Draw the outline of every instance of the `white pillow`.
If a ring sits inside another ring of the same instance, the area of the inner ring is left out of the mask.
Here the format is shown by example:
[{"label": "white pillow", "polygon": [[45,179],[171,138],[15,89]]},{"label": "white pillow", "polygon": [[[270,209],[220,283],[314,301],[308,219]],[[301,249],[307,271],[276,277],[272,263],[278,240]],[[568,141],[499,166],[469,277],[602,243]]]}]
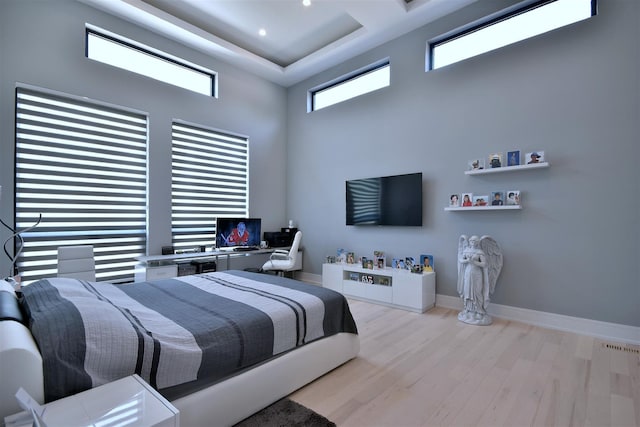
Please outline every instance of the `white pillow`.
[{"label": "white pillow", "polygon": [[0,291],[6,291],[12,293],[15,297],[16,295],[13,286],[8,282],[4,280],[0,280]]}]

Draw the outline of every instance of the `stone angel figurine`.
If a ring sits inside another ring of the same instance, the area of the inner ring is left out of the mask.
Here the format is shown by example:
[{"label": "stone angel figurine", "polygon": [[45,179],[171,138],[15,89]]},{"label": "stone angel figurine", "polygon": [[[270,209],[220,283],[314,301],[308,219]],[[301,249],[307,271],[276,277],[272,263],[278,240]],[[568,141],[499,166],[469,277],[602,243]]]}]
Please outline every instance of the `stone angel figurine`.
[{"label": "stone angel figurine", "polygon": [[489,296],[494,292],[497,280],[503,265],[503,259],[500,247],[492,237],[485,235],[481,237],[461,235],[459,239],[458,254],[458,273],[457,290],[463,301],[464,309],[458,315],[458,319],[465,323],[477,325],[488,325],[492,323],[492,319],[486,312],[490,300]]}]

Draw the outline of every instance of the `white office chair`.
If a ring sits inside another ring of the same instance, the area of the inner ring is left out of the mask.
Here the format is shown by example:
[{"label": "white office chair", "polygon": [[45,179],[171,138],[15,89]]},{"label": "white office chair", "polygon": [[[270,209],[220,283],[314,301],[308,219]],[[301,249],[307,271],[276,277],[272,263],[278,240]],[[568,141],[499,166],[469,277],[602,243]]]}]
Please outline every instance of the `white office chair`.
[{"label": "white office chair", "polygon": [[296,264],[298,260],[300,242],[302,237],[302,231],[297,231],[290,249],[288,250],[275,250],[271,255],[269,260],[262,266],[262,271],[274,271],[279,275],[284,276],[285,272],[292,272],[298,268]]},{"label": "white office chair", "polygon": [[79,245],[77,246],[64,246],[58,247],[58,277],[73,278],[90,281],[96,281],[94,251],[93,246],[89,245]]}]

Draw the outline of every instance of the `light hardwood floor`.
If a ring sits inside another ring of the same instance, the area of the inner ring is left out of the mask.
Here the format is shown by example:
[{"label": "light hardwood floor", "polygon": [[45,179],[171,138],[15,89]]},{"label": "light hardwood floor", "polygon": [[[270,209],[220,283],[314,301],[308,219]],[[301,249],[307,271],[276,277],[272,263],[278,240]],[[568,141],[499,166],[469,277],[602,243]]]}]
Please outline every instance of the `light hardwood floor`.
[{"label": "light hardwood floor", "polygon": [[470,326],[457,321],[457,311],[436,307],[422,315],[350,299],[350,306],[360,332],[361,349],[358,357],[291,395],[292,399],[327,417],[340,426],[638,426],[640,422],[640,347],[498,319],[490,326]]}]

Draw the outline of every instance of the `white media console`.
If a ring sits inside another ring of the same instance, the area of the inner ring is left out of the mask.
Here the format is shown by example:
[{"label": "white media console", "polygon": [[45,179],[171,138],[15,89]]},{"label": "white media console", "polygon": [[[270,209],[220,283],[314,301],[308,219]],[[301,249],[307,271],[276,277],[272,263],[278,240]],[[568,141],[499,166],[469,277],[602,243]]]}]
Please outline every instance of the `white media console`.
[{"label": "white media console", "polygon": [[356,264],[336,263],[324,263],[322,271],[322,286],[337,291],[347,296],[371,302],[378,303],[422,313],[431,308],[435,305],[435,282],[436,276],[435,272],[421,273],[413,273],[407,270],[390,268],[378,269],[366,269]]}]

